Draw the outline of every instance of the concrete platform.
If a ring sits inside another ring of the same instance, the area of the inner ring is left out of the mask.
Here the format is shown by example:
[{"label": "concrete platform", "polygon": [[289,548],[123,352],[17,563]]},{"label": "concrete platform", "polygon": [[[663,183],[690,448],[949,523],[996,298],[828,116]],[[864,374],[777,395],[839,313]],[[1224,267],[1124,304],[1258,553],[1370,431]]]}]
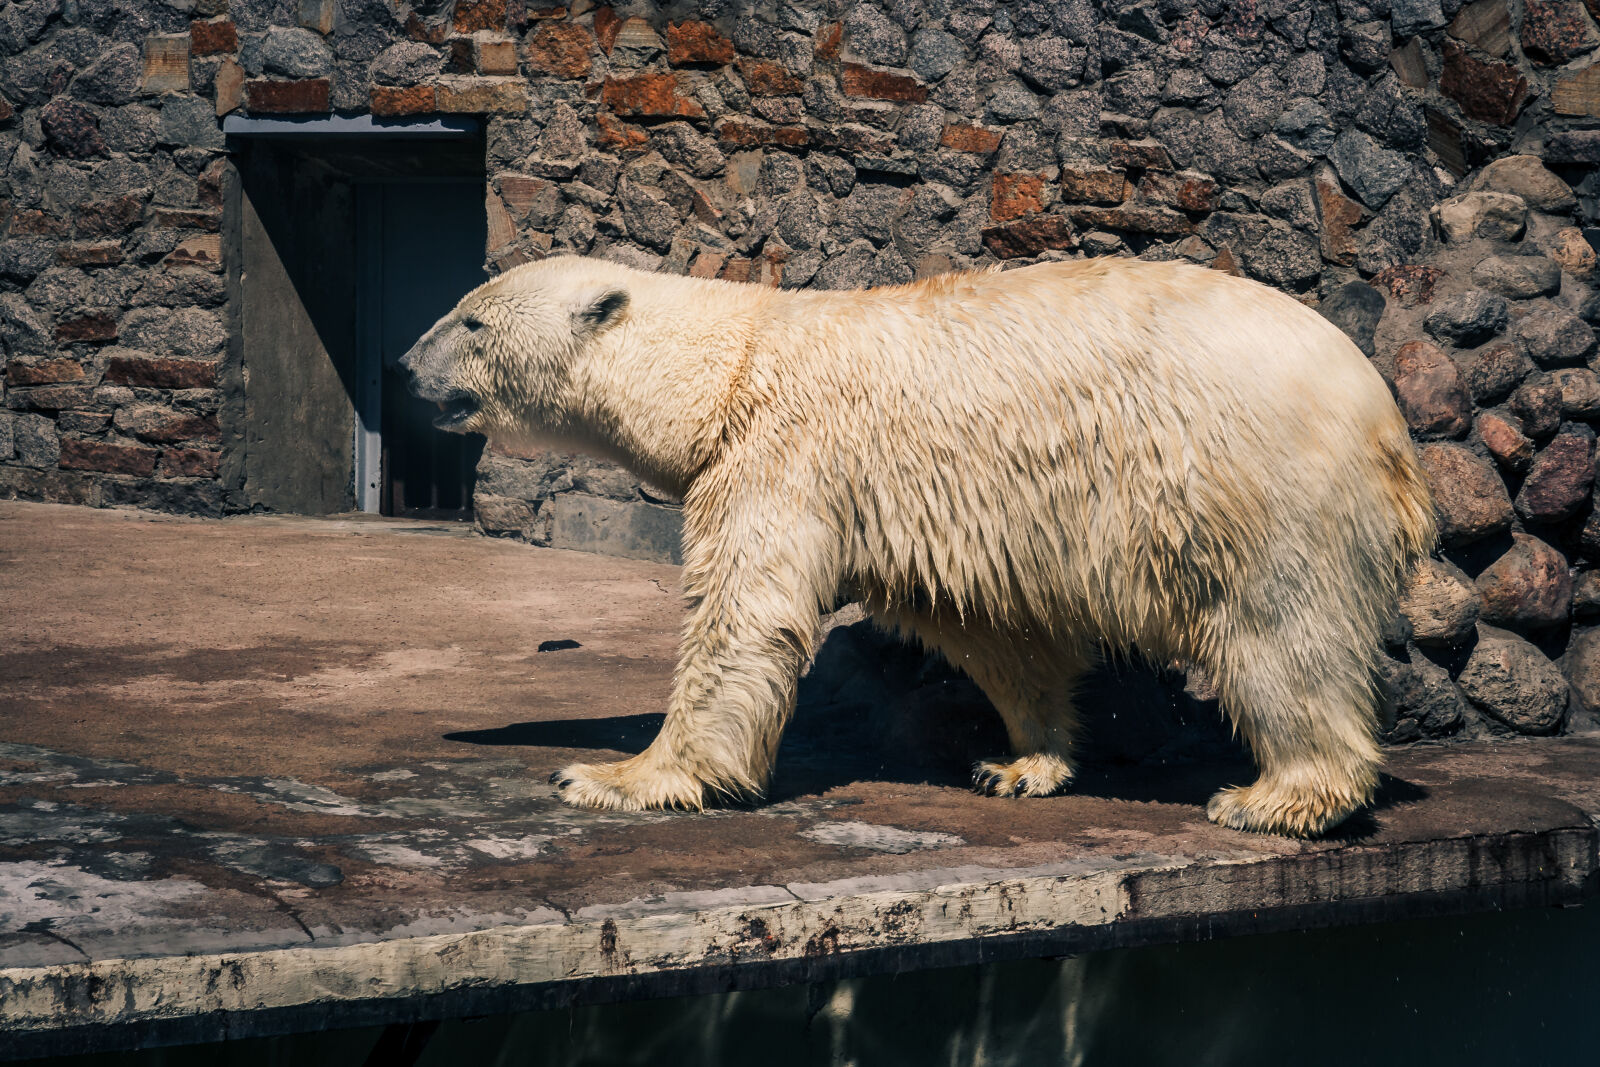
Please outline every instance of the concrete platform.
[{"label": "concrete platform", "polygon": [[637,752],[653,736],[668,689],[681,610],[674,568],[487,540],[439,523],[254,518],[221,521],[0,503],[0,983],[0,1058],[499,1012],[583,1001],[681,994],[1134,944],[1581,900],[1597,889],[1600,741],[1587,737],[1397,750],[1377,809],[1326,842],[1304,843],[1219,829],[1202,817],[1209,792],[1250,772],[1237,762],[1092,769],[1075,794],[1041,801],[977,798],[949,762],[894,759],[894,747],[830,709],[802,706],[781,758],[773,804],[754,810],[627,816],[578,812],[557,803],[545,776],[567,761]]}]

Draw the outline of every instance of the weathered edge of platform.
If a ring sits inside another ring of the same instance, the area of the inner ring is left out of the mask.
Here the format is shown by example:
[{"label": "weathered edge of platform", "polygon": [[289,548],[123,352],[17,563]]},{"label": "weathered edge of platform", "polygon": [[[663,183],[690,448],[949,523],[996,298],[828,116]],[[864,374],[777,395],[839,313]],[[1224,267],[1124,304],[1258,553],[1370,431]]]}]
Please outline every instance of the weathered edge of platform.
[{"label": "weathered edge of platform", "polygon": [[1115,864],[1060,864],[1023,871],[937,870],[829,884],[750,887],[590,908],[543,923],[497,927],[477,932],[253,952],[119,959],[0,971],[0,1058],[9,1059],[507,1012],[573,1004],[716,992],[915,969],[1074,953],[1099,949],[1530,906],[1579,903],[1600,889],[1596,828],[1586,822],[1547,830],[1320,849],[1291,855],[1133,856]]}]

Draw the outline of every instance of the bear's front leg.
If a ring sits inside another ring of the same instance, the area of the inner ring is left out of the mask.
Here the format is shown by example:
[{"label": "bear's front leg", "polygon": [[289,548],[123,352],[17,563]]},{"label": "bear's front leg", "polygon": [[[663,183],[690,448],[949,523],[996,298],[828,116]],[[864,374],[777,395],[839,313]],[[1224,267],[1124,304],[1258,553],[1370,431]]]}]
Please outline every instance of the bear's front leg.
[{"label": "bear's front leg", "polygon": [[[820,604],[833,598],[837,581],[825,532],[802,520],[780,521],[758,509],[757,515],[741,514],[742,522],[686,513],[685,587],[693,599],[665,721],[659,735],[642,754],[614,764],[572,764],[552,776],[562,799],[579,807],[609,810],[699,809],[716,800],[752,800],[764,797],[783,730],[792,714],[800,669],[813,650],[820,622]],[[756,544],[731,545],[729,536],[756,530],[760,539]]]}]

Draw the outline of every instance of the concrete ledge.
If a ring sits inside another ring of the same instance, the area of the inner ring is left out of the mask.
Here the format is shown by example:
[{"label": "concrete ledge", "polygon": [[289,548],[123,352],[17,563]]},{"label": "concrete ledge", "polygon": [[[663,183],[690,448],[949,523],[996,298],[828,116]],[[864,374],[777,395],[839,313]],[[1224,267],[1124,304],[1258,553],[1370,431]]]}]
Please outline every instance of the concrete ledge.
[{"label": "concrete ledge", "polygon": [[1376,809],[1320,843],[1241,834],[1204,821],[1205,797],[1250,769],[1227,761],[1087,768],[1074,794],[1032,802],[973,797],[956,761],[906,756],[895,726],[862,728],[857,709],[803,703],[781,755],[773,802],[759,809],[627,816],[579,812],[559,804],[544,777],[571,759],[613,759],[650,741],[669,682],[681,609],[672,567],[455,536],[424,523],[251,519],[220,522],[4,503],[0,541],[23,566],[0,566],[0,601],[20,606],[1,662],[0,743],[0,1059],[705,992],[1239,934],[1582,901],[1597,889],[1600,738],[1579,737],[1394,750]]}]

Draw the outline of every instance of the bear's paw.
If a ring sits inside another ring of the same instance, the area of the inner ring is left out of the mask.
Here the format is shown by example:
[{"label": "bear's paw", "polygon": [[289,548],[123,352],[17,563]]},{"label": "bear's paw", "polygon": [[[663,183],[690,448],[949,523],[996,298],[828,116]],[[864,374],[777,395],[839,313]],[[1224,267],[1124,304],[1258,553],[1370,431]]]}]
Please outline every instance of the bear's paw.
[{"label": "bear's paw", "polygon": [[664,768],[637,758],[609,764],[573,764],[554,773],[549,780],[556,785],[559,798],[572,806],[594,810],[629,811],[660,810],[705,810],[704,786],[692,776],[674,768]]},{"label": "bear's paw", "polygon": [[1049,796],[1062,791],[1070,784],[1074,773],[1070,764],[1062,757],[1047,753],[1037,753],[1006,763],[983,761],[975,763],[972,782],[974,791],[981,795],[1018,797],[1022,796],[1039,797]]}]

